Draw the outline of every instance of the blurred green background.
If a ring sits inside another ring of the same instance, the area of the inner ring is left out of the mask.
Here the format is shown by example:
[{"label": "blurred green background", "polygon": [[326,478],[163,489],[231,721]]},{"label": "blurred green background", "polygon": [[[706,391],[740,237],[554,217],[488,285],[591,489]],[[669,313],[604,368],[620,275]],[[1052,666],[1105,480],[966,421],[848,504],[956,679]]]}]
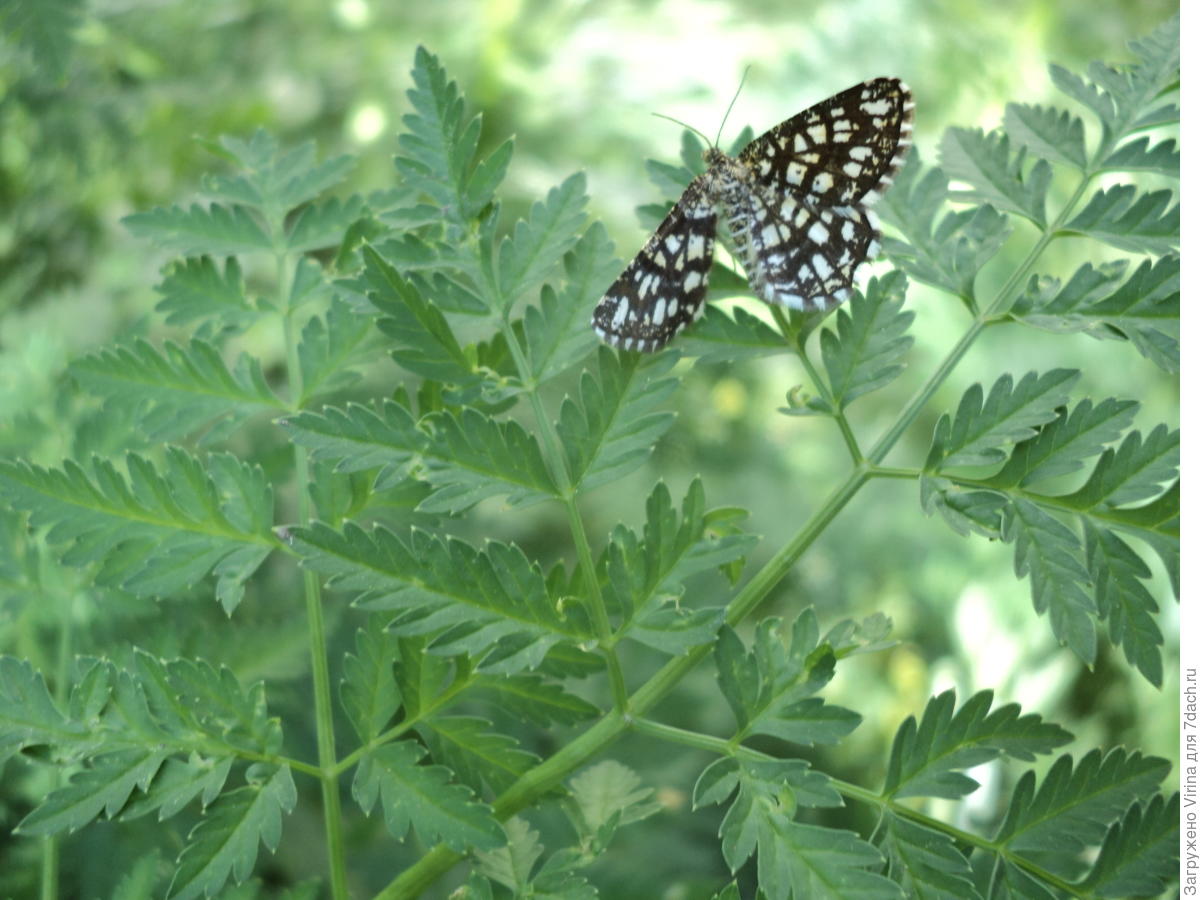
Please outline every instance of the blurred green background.
[{"label": "blurred green background", "polygon": [[[514,133],[518,149],[502,192],[510,215],[580,168],[588,173],[593,215],[605,223],[625,259],[646,237],[634,208],[661,199],[644,170],[644,158],[675,159],[680,128],[650,114],[665,113],[713,135],[747,65],[749,73],[725,131],[725,143],[745,124],[757,132],[857,81],[885,74],[904,77],[917,96],[916,144],[929,162],[947,125],[996,127],[1009,100],[1067,105],[1048,82],[1049,62],[1081,72],[1090,60],[1123,61],[1126,44],[1179,11],[1171,2],[899,2],[485,0],[432,3],[338,2],[48,2],[0,0],[0,452],[54,463],[70,452],[77,405],[64,385],[64,368],[79,353],[130,334],[179,338],[152,314],[158,270],[169,258],[128,235],[118,221],[131,212],[195,199],[201,175],[223,165],[209,150],[215,137],[267,128],[285,145],[315,139],[322,157],[352,151],[360,160],[347,191],[371,192],[393,185],[392,146],[408,106],[409,68],[418,43],[435,52],[484,119],[484,151]],[[929,694],[953,686],[965,694],[988,686],[1073,730],[1083,747],[1124,744],[1175,759],[1177,607],[1157,569],[1167,663],[1162,692],[1146,684],[1105,641],[1093,672],[1058,647],[1012,571],[1012,548],[957,536],[920,512],[914,483],[870,483],[770,598],[768,613],[790,616],[811,603],[826,628],[842,617],[885,612],[896,621],[897,649],[847,663],[828,696],[863,713],[867,720],[839,753],[834,773],[875,785],[887,761],[880,750],[903,717],[918,712]],[[662,477],[678,499],[696,473],[705,478],[709,503],[750,509],[749,528],[765,536],[751,564],[756,567],[800,527],[847,465],[833,423],[778,415],[788,388],[804,381],[799,365],[781,358],[735,367],[696,367],[677,396],[681,416],[648,466],[585,504],[597,543],[618,519],[640,527],[647,490]],[[1126,344],[992,329],[894,454],[896,465],[921,461],[934,420],[973,381],[1059,365],[1084,369],[1079,395],[1141,399],[1140,427],[1178,423],[1178,388]],[[657,841],[617,846],[641,871],[716,872],[712,820],[689,812],[689,783],[708,760],[686,753],[674,757],[635,738],[614,750],[658,789],[669,810],[649,823]],[[867,444],[937,363],[968,321],[958,302],[914,286],[917,341],[901,380],[855,405],[850,416]],[[486,505],[474,519],[477,532],[518,539],[540,558],[570,557],[564,524],[553,509],[518,520]],[[728,729],[728,716],[706,670],[682,688],[663,716],[695,728]],[[265,661],[249,639],[239,666],[237,637],[224,648],[243,677],[292,675],[303,662],[303,640]],[[1098,250],[1064,243],[1046,257],[1039,271],[1063,276]],[[314,875],[303,840],[276,865]],[[1028,237],[1021,233],[986,273],[999,280]],[[0,650],[14,652],[11,608],[0,622]],[[987,782],[962,814],[993,807]],[[662,661],[630,660],[636,679]],[[696,604],[718,587],[695,585]]]}]

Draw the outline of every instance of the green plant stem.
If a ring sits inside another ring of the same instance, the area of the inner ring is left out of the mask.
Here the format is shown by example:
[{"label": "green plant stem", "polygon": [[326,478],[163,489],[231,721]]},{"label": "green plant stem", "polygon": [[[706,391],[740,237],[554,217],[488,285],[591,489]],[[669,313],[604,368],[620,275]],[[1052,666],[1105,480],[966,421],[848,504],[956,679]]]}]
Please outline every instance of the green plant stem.
[{"label": "green plant stem", "polygon": [[[73,608],[74,594],[63,599],[66,606],[65,614],[59,617],[60,625],[58,646],[56,651],[54,697],[59,708],[65,708],[68,692],[70,668],[73,652],[73,623],[75,618]],[[59,834],[48,834],[42,839],[41,854],[40,894],[43,900],[53,900],[59,896],[59,864],[61,849]],[[62,766],[54,766],[51,771],[49,788],[51,792],[63,786]]]},{"label": "green plant stem", "polygon": [[[618,738],[630,726],[631,718],[611,710],[601,720],[542,763],[526,772],[496,799],[492,809],[497,818],[503,821],[528,805],[533,799],[558,786],[575,769]],[[438,877],[465,856],[439,844],[376,895],[376,900],[397,900],[416,897]]]},{"label": "green plant stem", "polygon": [[829,415],[834,419],[846,445],[852,461],[857,466],[863,458],[856,438],[841,406],[835,401],[831,390],[812,362],[799,335],[791,328],[791,323],[780,306],[771,303],[771,312],[776,324],[791,346],[822,399],[832,411]]},{"label": "green plant stem", "polygon": [[559,495],[565,506],[578,564],[582,569],[587,589],[585,605],[590,623],[601,644],[599,648],[605,660],[615,707],[619,711],[624,710],[627,700],[627,690],[619,660],[611,646],[612,628],[605,609],[593,558],[578,504],[576,487],[571,484],[563,448],[553,428],[540,396],[529,363],[508,319],[504,317],[500,323],[506,342],[530,401]]},{"label": "green plant stem", "polygon": [[[349,896],[342,834],[341,801],[339,793],[335,731],[320,583],[316,573],[304,572],[302,580],[304,592],[315,711],[323,816],[330,883],[330,895],[336,900],[345,900]],[[287,350],[289,388],[293,403],[298,402],[303,390],[298,341],[293,312],[287,308],[289,292],[288,258],[285,253],[276,256],[280,308],[284,310],[284,337]],[[310,473],[307,451],[295,443],[293,453],[297,490],[297,519],[302,521],[308,520]]]},{"label": "green plant stem", "polygon": [[633,720],[631,727],[633,731],[679,745],[719,755],[729,755],[739,748],[735,742],[706,734],[668,725],[646,718],[638,718]]}]

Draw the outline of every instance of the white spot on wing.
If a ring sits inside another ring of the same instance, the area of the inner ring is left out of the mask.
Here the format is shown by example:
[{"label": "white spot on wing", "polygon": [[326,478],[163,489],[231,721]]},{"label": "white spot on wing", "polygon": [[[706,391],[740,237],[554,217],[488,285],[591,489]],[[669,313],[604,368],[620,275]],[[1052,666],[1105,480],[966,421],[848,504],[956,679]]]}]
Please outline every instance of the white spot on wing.
[{"label": "white spot on wing", "polygon": [[624,323],[629,311],[629,304],[626,297],[621,297],[620,301],[610,323],[614,333]]},{"label": "white spot on wing", "polygon": [[822,254],[817,253],[812,255],[811,264],[819,280],[823,281],[827,280],[833,271],[826,259]]}]

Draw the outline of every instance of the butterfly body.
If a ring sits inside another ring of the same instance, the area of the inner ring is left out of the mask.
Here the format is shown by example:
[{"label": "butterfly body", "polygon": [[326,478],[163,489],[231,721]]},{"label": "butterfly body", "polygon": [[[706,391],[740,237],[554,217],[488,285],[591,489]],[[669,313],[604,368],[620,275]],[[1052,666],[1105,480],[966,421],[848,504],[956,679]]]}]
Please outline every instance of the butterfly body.
[{"label": "butterfly body", "polygon": [[897,79],[878,79],[860,84],[798,114],[756,139],[734,158],[713,147],[703,153],[707,171],[695,178],[642,250],[608,290],[593,313],[593,328],[602,339],[626,350],[657,351],[700,313],[706,289],[719,218],[725,221],[732,252],[745,271],[750,288],[762,299],[800,309],[826,309],[848,298],[857,266],[879,254],[878,223],[870,206],[889,185],[911,141],[912,98],[906,87]]}]

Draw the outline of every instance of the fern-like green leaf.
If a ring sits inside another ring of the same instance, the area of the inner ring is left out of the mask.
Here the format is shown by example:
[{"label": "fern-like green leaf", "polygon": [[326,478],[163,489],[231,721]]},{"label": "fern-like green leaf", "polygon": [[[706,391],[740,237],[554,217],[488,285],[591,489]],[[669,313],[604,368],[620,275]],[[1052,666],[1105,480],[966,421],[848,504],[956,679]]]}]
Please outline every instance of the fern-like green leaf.
[{"label": "fern-like green leaf", "polygon": [[281,151],[275,138],[261,127],[247,140],[224,135],[219,141],[220,150],[239,164],[243,171],[233,176],[209,175],[203,181],[205,193],[217,199],[261,209],[274,208],[288,212],[342,182],[354,167],[354,157],[343,155],[317,163],[315,142],[309,141]]},{"label": "fern-like green leaf", "polygon": [[167,759],[144,794],[135,794],[119,815],[120,821],[129,821],[155,812],[160,822],[177,814],[199,797],[202,808],[207,808],[221,793],[228,779],[234,760],[233,755],[210,760],[194,754],[185,760],[175,757]]},{"label": "fern-like green leaf", "polygon": [[0,763],[29,746],[71,743],[83,740],[89,733],[88,726],[65,717],[51,696],[41,675],[35,671],[27,660],[4,656],[0,660]]},{"label": "fern-like green leaf", "polygon": [[1092,595],[1093,585],[1082,560],[1082,548],[1076,534],[1036,504],[1018,496],[1010,505],[1003,538],[1014,543],[1014,570],[1018,577],[1029,576],[1034,607],[1039,614],[1049,613],[1051,628],[1058,639],[1090,665],[1095,659],[1096,647],[1095,617],[1098,611]]},{"label": "fern-like green leaf", "polygon": [[1102,841],[1110,824],[1117,820],[1136,799],[1153,795],[1171,768],[1166,760],[1116,749],[1103,756],[1099,750],[1091,750],[1075,766],[1070,754],[1058,758],[1035,790],[1036,777],[1031,771],[1024,774],[1014,790],[1007,814],[995,838],[998,842],[1064,877],[1074,877],[1079,852]]},{"label": "fern-like green leaf", "polygon": [[531,374],[536,382],[540,383],[581,362],[594,345],[593,334],[585,324],[596,298],[611,282],[619,270],[620,262],[615,256],[613,245],[601,223],[592,223],[563,261],[566,280],[561,290],[556,290],[549,285],[543,286],[540,305],[530,306],[523,320],[523,332],[528,350]]},{"label": "fern-like green leaf", "polygon": [[865,294],[853,293],[848,310],[844,306],[837,310],[836,331],[827,328],[821,332],[821,352],[835,403],[839,409],[844,409],[857,397],[882,387],[899,375],[903,367],[899,361],[911,346],[914,338],[905,334],[915,315],[902,310],[908,283],[901,272],[892,271],[878,279],[872,277]]},{"label": "fern-like green leaf", "polygon": [[1080,887],[1099,897],[1155,896],[1161,894],[1178,874],[1180,811],[1179,795],[1175,794],[1168,800],[1156,795],[1145,807],[1138,803],[1132,804],[1121,821],[1113,825],[1107,834],[1093,867]]},{"label": "fern-like green leaf", "polygon": [[46,835],[75,830],[91,822],[103,813],[109,819],[114,818],[125,805],[135,788],[146,789],[163,764],[166,754],[160,747],[133,749],[105,755],[92,765],[77,773],[67,785],[54,791],[19,823],[18,830],[27,835]]},{"label": "fern-like green leaf", "polygon": [[707,362],[719,362],[761,358],[765,356],[787,352],[790,348],[786,338],[761,319],[739,307],[733,307],[727,310],[710,304],[706,306],[704,315],[679,335],[676,344],[683,355],[698,357]]},{"label": "fern-like green leaf", "polygon": [[208,440],[223,438],[252,416],[282,412],[283,407],[268,385],[257,361],[242,355],[232,371],[227,368],[218,350],[209,342],[193,339],[185,348],[167,341],[161,352],[139,338],[131,345],[103,350],[74,362],[70,371],[86,387],[105,398],[111,407],[128,407],[137,413],[139,424],[150,439],[157,441],[176,439],[211,424],[218,424]]},{"label": "fern-like green leaf", "polygon": [[1080,377],[1076,370],[1056,369],[1043,374],[1028,373],[1014,386],[1011,374],[1002,375],[992,386],[985,401],[982,388],[977,382],[964,393],[953,419],[945,414],[937,423],[931,448],[925,468],[928,473],[956,466],[988,465],[1004,461],[1011,451],[1011,445],[1034,437],[1036,427],[1055,419],[1055,409],[1065,403],[1071,387]]},{"label": "fern-like green leaf", "polygon": [[1065,332],[1083,332],[1097,338],[1124,338],[1132,342],[1141,354],[1166,371],[1177,372],[1179,365],[1178,331],[1180,289],[1178,256],[1168,255],[1152,262],[1146,259],[1125,282],[1117,286],[1125,269],[1125,263],[1111,263],[1096,267],[1085,263],[1064,286],[1056,279],[1043,277],[1031,280],[1029,288],[1013,305],[1012,314],[1027,323],[1050,331]]},{"label": "fern-like green leaf", "polygon": [[429,437],[418,425],[406,408],[391,400],[384,400],[374,409],[354,403],[343,409],[326,407],[320,412],[304,411],[280,422],[294,442],[311,450],[315,459],[333,463],[337,472],[353,472],[382,467],[376,482],[376,489],[383,490],[405,477],[412,464],[428,446]]},{"label": "fern-like green leaf", "polygon": [[381,331],[398,342],[399,346],[391,352],[398,365],[426,378],[456,384],[475,382],[479,377],[442,313],[372,247],[364,247],[363,254],[371,301],[385,314],[378,324]]},{"label": "fern-like green leaf", "polygon": [[1084,461],[1101,453],[1106,445],[1119,439],[1132,422],[1139,405],[1134,401],[1109,398],[1096,405],[1086,398],[1070,410],[1060,409],[1057,417],[1040,428],[1033,437],[1016,445],[1008,461],[1000,471],[983,482],[989,486],[1000,489],[1025,488],[1040,482],[1077,471],[1083,467]]},{"label": "fern-like green leaf", "polygon": [[177,261],[170,265],[156,290],[162,297],[154,309],[165,314],[165,322],[174,325],[184,325],[194,322],[211,322],[239,330],[244,330],[260,317],[246,293],[241,268],[236,257],[228,257],[222,270],[209,255]]},{"label": "fern-like green leaf", "polygon": [[345,199],[334,197],[307,204],[293,220],[289,221],[285,236],[286,246],[292,253],[304,253],[339,245],[347,232],[355,222],[368,215],[369,211],[360,197],[353,196]]},{"label": "fern-like green leaf", "polygon": [[970,490],[962,487],[949,478],[923,476],[920,481],[921,505],[928,516],[938,512],[952,529],[964,536],[975,532],[989,539],[1000,538],[1003,526],[1003,514],[1007,506],[1008,499],[1006,495],[988,490]]},{"label": "fern-like green leaf", "polygon": [[329,304],[323,317],[313,316],[302,331],[297,353],[302,383],[302,394],[298,405],[308,404],[314,396],[344,390],[358,381],[358,375],[354,368],[373,358],[364,359],[363,348],[373,331],[372,317],[355,313],[347,303],[334,299]]},{"label": "fern-like green leaf", "polygon": [[213,203],[206,207],[194,204],[187,208],[175,206],[127,216],[122,221],[134,235],[148,239],[169,250],[188,256],[227,256],[258,251],[271,251],[272,243],[262,226],[246,208],[241,206],[225,206]]},{"label": "fern-like green leaf", "polygon": [[813,695],[833,676],[834,652],[827,644],[820,643],[815,617],[810,608],[797,617],[786,639],[779,619],[763,620],[756,629],[753,649],[746,649],[731,628],[723,626],[719,634],[714,657],[718,671],[717,683],[735,713],[739,740],[754,734],[767,734],[799,744],[836,743],[857,727],[862,717],[847,709],[827,704]]},{"label": "fern-like green leaf", "polygon": [[1004,119],[1005,131],[1017,145],[1023,147],[1035,156],[1054,162],[1067,164],[1080,171],[1085,170],[1087,163],[1083,124],[1079,118],[1063,110],[1032,105],[1011,103],[1006,107]]},{"label": "fern-like green leaf", "polygon": [[1005,755],[1029,761],[1068,742],[1072,737],[1058,726],[1046,723],[1036,714],[1021,715],[1018,704],[1008,704],[989,712],[993,696],[991,691],[977,692],[954,713],[955,695],[951,689],[931,699],[919,724],[911,716],[902,723],[894,740],[884,790],[885,797],[894,798],[919,796],[957,799],[975,790],[979,784],[961,771]]},{"label": "fern-like green leaf", "polygon": [[892,813],[884,815],[881,848],[887,857],[893,878],[903,887],[906,896],[928,900],[981,900],[981,895],[972,883],[970,864],[949,835]]},{"label": "fern-like green leaf", "polygon": [[470,696],[505,714],[513,716],[542,728],[548,728],[555,724],[572,725],[598,717],[601,711],[590,702],[565,690],[561,685],[551,683],[533,674],[495,675],[482,674],[473,681]]},{"label": "fern-like green leaf", "polygon": [[1180,171],[1180,155],[1173,139],[1162,140],[1150,148],[1150,137],[1142,137],[1123,144],[1110,154],[1100,165],[1101,171],[1112,171],[1129,172],[1143,171],[1178,178]]},{"label": "fern-like green leaf", "polygon": [[1107,621],[1112,641],[1123,648],[1127,660],[1138,668],[1155,687],[1161,686],[1163,673],[1160,649],[1164,639],[1154,618],[1159,608],[1144,582],[1151,577],[1150,569],[1132,548],[1113,532],[1098,526],[1091,518],[1083,518],[1087,568],[1096,591],[1096,600],[1100,618]]},{"label": "fern-like green leaf", "polygon": [[226,667],[216,668],[206,661],[181,659],[166,661],[140,650],[134,658],[134,670],[118,679],[115,700],[126,726],[143,706],[148,717],[142,726],[146,738],[172,737],[178,743],[194,742],[198,734],[206,737],[208,751],[219,748],[265,755],[279,752],[283,739],[279,721],[268,715],[264,684],[259,682],[247,688],[242,687],[233,672]]},{"label": "fern-like green leaf", "polygon": [[506,312],[531,288],[540,284],[563,259],[564,255],[575,245],[586,218],[586,180],[582,173],[576,173],[548,192],[545,200],[534,203],[527,218],[518,221],[510,237],[503,238],[498,247],[495,273],[499,304],[498,311]]},{"label": "fern-like green leaf", "polygon": [[353,796],[365,813],[370,813],[377,803],[381,803],[388,830],[396,839],[405,840],[411,826],[420,841],[430,845],[442,842],[459,852],[474,849],[486,850],[505,845],[505,834],[487,806],[475,800],[469,788],[450,782],[450,770],[440,766],[419,763],[427,753],[416,741],[404,741],[377,748],[364,755],[356,770],[352,786]]},{"label": "fern-like green leaf", "polygon": [[341,533],[319,523],[292,531],[292,542],[307,566],[329,577],[331,587],[356,592],[356,605],[371,610],[402,610],[389,629],[403,636],[432,635],[428,652],[440,655],[473,654],[480,669],[506,674],[537,666],[551,645],[563,640],[579,643],[588,638],[578,615],[568,617],[547,593],[543,576],[514,545],[490,544],[482,552],[457,539],[442,540],[415,529],[406,540],[380,526],[369,532],[350,524]]},{"label": "fern-like green leaf", "polygon": [[935,167],[924,167],[914,149],[877,208],[884,221],[897,226],[905,240],[884,236],[884,250],[890,259],[911,278],[968,299],[973,298],[975,278],[981,267],[996,254],[1012,231],[1007,219],[989,204],[962,210],[945,210],[950,188],[946,173]]},{"label": "fern-like green leaf", "polygon": [[1139,59],[1138,63],[1118,69],[1099,63],[1093,63],[1088,70],[1088,81],[1058,66],[1051,66],[1051,77],[1056,86],[1072,97],[1088,106],[1099,118],[1104,132],[1104,143],[1110,145],[1133,131],[1178,121],[1178,106],[1172,102],[1161,102],[1161,95],[1178,85],[1180,60],[1179,39],[1179,19],[1177,15],[1145,38],[1129,42],[1130,48]]},{"label": "fern-like green leaf", "polygon": [[640,821],[659,812],[662,807],[654,797],[654,788],[643,784],[639,775],[633,770],[613,760],[606,760],[590,766],[568,781],[572,801],[566,808],[578,834],[582,837],[598,838],[597,850],[601,849],[617,828]]},{"label": "fern-like green leaf", "polygon": [[359,737],[366,744],[381,733],[399,709],[402,699],[394,668],[400,656],[396,638],[386,633],[382,627],[384,623],[381,617],[370,628],[358,630],[355,640],[355,653],[345,655],[343,666],[344,675],[341,685],[341,700],[346,714]]},{"label": "fern-like green leaf", "polygon": [[443,208],[450,222],[461,229],[478,217],[490,201],[493,187],[503,179],[512,150],[511,140],[504,142],[481,163],[475,162],[482,125],[480,117],[466,118],[464,99],[435,56],[418,46],[412,71],[414,88],[406,92],[415,112],[403,116],[403,121],[408,131],[399,137],[400,153],[394,161],[407,186],[417,193],[429,196],[437,207]]},{"label": "fern-like green leaf", "polygon": [[588,491],[614,480],[640,465],[658,439],[674,420],[674,413],[663,410],[662,406],[679,381],[668,375],[678,356],[671,352],[648,355],[619,353],[607,348],[600,348],[595,372],[585,372],[581,378],[577,395],[564,400],[557,429],[566,453],[571,484],[579,491]]},{"label": "fern-like green leaf", "polygon": [[257,857],[260,842],[273,852],[278,844],[282,829],[282,814],[290,812],[295,806],[297,794],[288,766],[264,767],[263,777],[256,784],[226,793],[208,809],[205,816],[188,836],[188,843],[180,855],[168,896],[173,900],[189,900],[196,897],[213,895],[222,889],[230,877],[240,884],[250,877]]},{"label": "fern-like green leaf", "polygon": [[524,819],[514,816],[502,824],[507,840],[506,846],[482,852],[476,852],[477,866],[479,873],[507,888],[519,897],[518,891],[529,883],[534,866],[545,849],[538,841],[539,835]]},{"label": "fern-like green leaf", "polygon": [[791,820],[773,800],[742,789],[721,825],[722,850],[727,863],[733,871],[741,867],[752,850],[757,849],[757,881],[767,897],[824,900],[876,900],[899,900],[903,895],[898,885],[871,870],[884,861],[878,850],[849,831],[798,823]]},{"label": "fern-like green leaf", "polygon": [[960,198],[989,204],[1002,211],[1013,212],[1030,220],[1040,227],[1046,225],[1045,198],[1052,175],[1050,165],[1038,159],[1026,173],[1024,150],[1010,155],[1009,136],[997,131],[985,133],[980,129],[949,128],[940,143],[940,162],[947,175],[970,185],[974,189],[962,193]]},{"label": "fern-like green leaf", "polygon": [[1060,499],[1066,506],[1083,511],[1095,509],[1102,505],[1108,508],[1124,506],[1145,501],[1162,493],[1164,484],[1178,477],[1180,432],[1159,424],[1144,440],[1140,431],[1129,432],[1119,447],[1105,450],[1085,484],[1075,493]]},{"label": "fern-like green leaf", "polygon": [[418,508],[433,513],[458,513],[489,497],[503,495],[512,506],[519,507],[539,502],[558,493],[544,461],[540,447],[531,433],[514,421],[501,422],[486,416],[474,408],[466,407],[457,415],[448,411],[432,414],[424,420],[429,426],[431,439],[425,450],[427,469],[422,476],[435,490]]},{"label": "fern-like green leaf", "polygon": [[514,738],[492,730],[493,724],[487,720],[473,716],[440,715],[425,719],[419,727],[434,759],[448,766],[458,778],[482,796],[489,787],[497,794],[508,788],[523,774],[539,762],[538,757],[522,749]]},{"label": "fern-like green leaf", "polygon": [[204,461],[175,447],[168,448],[161,472],[146,457],[127,455],[128,480],[109,462],[95,459],[90,473],[69,459],[62,469],[47,469],[20,462],[0,462],[0,490],[16,507],[29,510],[34,524],[49,526],[48,540],[69,545],[62,558],[70,565],[101,564],[100,583],[118,585],[139,595],[160,596],[189,588],[211,572],[218,576],[218,596],[229,612],[240,602],[244,583],[275,545],[266,535],[273,514],[271,493],[261,471],[227,455],[212,455]]},{"label": "fern-like green leaf", "polygon": [[602,588],[608,608],[621,611],[629,636],[651,647],[676,655],[713,636],[723,616],[719,608],[696,610],[680,605],[685,579],[744,558],[758,538],[741,533],[731,526],[744,515],[741,510],[706,510],[703,488],[699,480],[694,480],[678,512],[672,506],[668,489],[660,481],[646,501],[647,522],[641,540],[624,525],[617,526],[598,566],[602,574]]},{"label": "fern-like green leaf", "polygon": [[1063,233],[1087,235],[1123,250],[1139,253],[1165,254],[1178,248],[1180,227],[1178,202],[1171,206],[1173,194],[1169,189],[1139,194],[1138,189],[1131,185],[1117,185],[1094,193],[1088,203],[1063,229]]},{"label": "fern-like green leaf", "polygon": [[766,759],[742,752],[730,757],[723,757],[710,765],[699,776],[693,789],[693,806],[697,808],[725,801],[738,785],[749,786],[752,793],[760,793],[801,806],[813,808],[837,808],[844,805],[841,796],[833,786],[830,777],[812,769],[807,761],[796,759]]}]

